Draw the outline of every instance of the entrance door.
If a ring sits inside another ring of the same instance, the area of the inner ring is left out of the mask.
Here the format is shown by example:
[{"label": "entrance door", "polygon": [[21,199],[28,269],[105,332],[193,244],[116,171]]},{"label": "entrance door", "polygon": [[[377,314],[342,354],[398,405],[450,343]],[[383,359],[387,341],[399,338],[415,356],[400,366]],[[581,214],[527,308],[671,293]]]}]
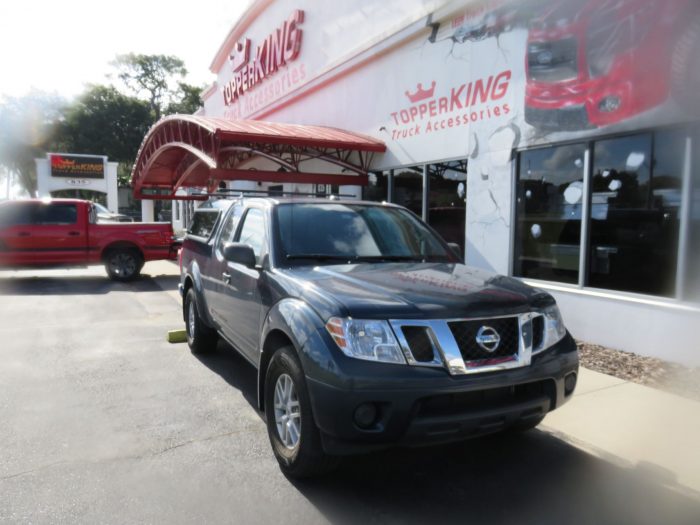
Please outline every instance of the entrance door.
[{"label": "entrance door", "polygon": [[427,191],[427,217],[423,217],[447,242],[457,243],[460,247],[463,255],[465,246],[466,194],[467,160],[459,160],[427,165],[427,180],[424,174],[424,165],[411,166],[394,170],[393,183],[393,202],[406,207],[420,217],[423,216],[423,201]]},{"label": "entrance door", "polygon": [[428,185],[429,189],[428,202],[428,223],[442,236],[445,241],[458,244],[463,256],[465,245],[466,198],[467,160],[441,163],[429,165],[428,173],[429,177]]}]

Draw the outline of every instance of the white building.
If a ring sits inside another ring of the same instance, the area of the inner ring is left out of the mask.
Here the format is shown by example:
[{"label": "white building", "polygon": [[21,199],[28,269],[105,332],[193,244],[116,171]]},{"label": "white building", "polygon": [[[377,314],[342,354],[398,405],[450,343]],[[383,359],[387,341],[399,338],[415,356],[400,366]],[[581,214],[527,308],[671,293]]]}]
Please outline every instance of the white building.
[{"label": "white building", "polygon": [[[215,55],[211,68],[218,80],[204,95],[205,136],[198,143],[187,124],[166,125],[144,156],[187,141],[169,172],[154,180],[150,195],[167,195],[190,186],[211,186],[217,178],[236,188],[280,187],[302,191],[338,191],[328,178],[323,185],[297,184],[280,176],[270,182],[251,180],[242,172],[302,171],[293,155],[270,148],[243,156],[247,142],[239,137],[235,162],[224,160],[218,139],[233,132],[213,130],[222,122],[256,120],[299,125],[327,126],[365,135],[386,144],[386,152],[337,151],[330,163],[306,155],[304,171],[346,175],[369,160],[367,186],[340,181],[340,191],[403,204],[421,215],[447,239],[463,246],[466,263],[516,277],[554,293],[574,337],[616,348],[700,365],[700,347],[693,330],[700,320],[700,132],[697,124],[700,58],[700,6],[691,0],[668,2],[645,0],[494,0],[490,1],[360,0],[334,2],[258,0],[251,4]],[[138,181],[147,163],[134,172]],[[350,165],[340,170],[343,157]]]}]

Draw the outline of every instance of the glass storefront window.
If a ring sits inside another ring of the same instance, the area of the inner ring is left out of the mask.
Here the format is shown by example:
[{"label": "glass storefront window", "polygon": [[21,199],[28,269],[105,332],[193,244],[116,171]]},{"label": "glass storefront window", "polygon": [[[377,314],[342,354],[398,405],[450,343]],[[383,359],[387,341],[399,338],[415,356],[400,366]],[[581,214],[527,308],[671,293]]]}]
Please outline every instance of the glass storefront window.
[{"label": "glass storefront window", "polygon": [[517,186],[517,219],[514,274],[519,276],[570,283],[578,283],[580,249],[581,215],[582,211],[585,144],[576,144],[528,151],[521,153]]},{"label": "glass storefront window", "polygon": [[684,288],[683,290],[684,298],[696,302],[700,302],[700,263],[698,263],[700,256],[700,130],[696,130],[693,134],[692,138],[693,152],[691,169],[692,169],[690,197],[689,225],[686,250]]},{"label": "glass storefront window", "polygon": [[434,164],[429,166],[429,199],[428,222],[442,237],[447,242],[457,243],[464,254],[466,210],[466,163],[444,163],[442,164]]},{"label": "glass storefront window", "polygon": [[379,202],[386,201],[388,198],[388,172],[370,172],[368,175],[368,185],[362,188],[362,196],[363,200]]},{"label": "glass storefront window", "polygon": [[418,217],[422,217],[422,206],[423,184],[422,166],[419,167],[403,169],[394,171],[394,195],[393,202],[409,209],[415,213]]},{"label": "glass storefront window", "polygon": [[652,134],[643,134],[599,141],[594,144],[593,156],[589,264],[589,285],[595,287],[657,295],[673,295],[678,243],[679,210],[682,178],[684,140],[681,132],[660,132],[655,135],[652,160]]}]

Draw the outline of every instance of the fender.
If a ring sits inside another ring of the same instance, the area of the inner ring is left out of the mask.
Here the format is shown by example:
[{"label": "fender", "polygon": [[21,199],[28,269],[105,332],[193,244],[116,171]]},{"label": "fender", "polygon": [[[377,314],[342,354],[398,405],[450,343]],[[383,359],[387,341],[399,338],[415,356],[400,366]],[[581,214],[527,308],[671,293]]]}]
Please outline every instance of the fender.
[{"label": "fender", "polygon": [[282,345],[286,338],[293,345],[301,362],[306,375],[313,375],[321,369],[325,369],[334,360],[329,354],[327,345],[308,345],[309,340],[318,340],[318,333],[325,331],[324,321],[313,308],[303,301],[298,299],[289,298],[281,300],[270,309],[262,326],[259,344],[260,354],[258,363],[258,406],[263,409],[264,381],[269,361],[273,353]]},{"label": "fender", "polygon": [[[211,317],[207,303],[203,285],[201,271],[197,262],[193,261],[187,274],[188,278],[193,282],[192,286],[194,290],[197,307],[200,315],[208,326],[214,328],[216,326]],[[184,297],[183,300],[183,319],[186,314],[184,311]]]}]

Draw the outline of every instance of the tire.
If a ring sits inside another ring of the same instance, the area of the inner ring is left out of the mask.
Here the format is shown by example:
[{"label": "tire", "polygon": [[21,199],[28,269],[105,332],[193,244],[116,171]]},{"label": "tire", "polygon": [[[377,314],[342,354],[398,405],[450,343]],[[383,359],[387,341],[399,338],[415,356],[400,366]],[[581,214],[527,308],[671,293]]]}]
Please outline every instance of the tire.
[{"label": "tire", "polygon": [[187,342],[190,349],[193,354],[204,354],[213,350],[216,346],[218,335],[215,330],[209,327],[202,321],[198,308],[194,289],[190,288],[186,294],[184,307]]},{"label": "tire", "polygon": [[142,257],[138,251],[133,249],[117,249],[109,252],[105,258],[105,268],[110,279],[117,281],[124,282],[131,281],[139,277],[142,268],[144,263]]},{"label": "tire", "polygon": [[306,478],[320,475],[335,469],[339,463],[338,457],[328,455],[323,451],[320,434],[314,420],[303,371],[293,348],[288,346],[280,349],[273,355],[266,373],[265,392],[265,409],[268,434],[273,451],[283,473],[292,478]]}]

